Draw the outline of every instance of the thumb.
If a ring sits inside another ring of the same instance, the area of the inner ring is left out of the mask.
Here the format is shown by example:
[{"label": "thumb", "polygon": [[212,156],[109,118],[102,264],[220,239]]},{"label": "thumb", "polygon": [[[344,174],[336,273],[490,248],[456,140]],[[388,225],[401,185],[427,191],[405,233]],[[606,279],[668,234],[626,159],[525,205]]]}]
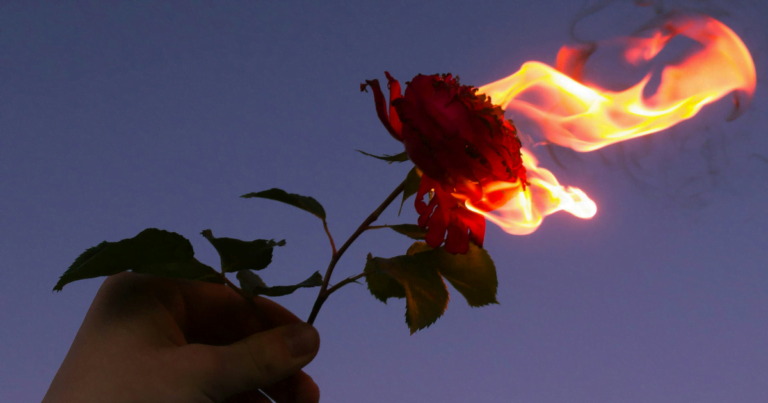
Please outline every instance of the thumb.
[{"label": "thumb", "polygon": [[197,383],[208,395],[223,399],[235,394],[269,386],[297,372],[311,361],[317,354],[320,342],[319,335],[314,327],[303,322],[299,322],[251,335],[247,338],[227,346],[202,346],[200,357],[204,357],[198,368]]}]

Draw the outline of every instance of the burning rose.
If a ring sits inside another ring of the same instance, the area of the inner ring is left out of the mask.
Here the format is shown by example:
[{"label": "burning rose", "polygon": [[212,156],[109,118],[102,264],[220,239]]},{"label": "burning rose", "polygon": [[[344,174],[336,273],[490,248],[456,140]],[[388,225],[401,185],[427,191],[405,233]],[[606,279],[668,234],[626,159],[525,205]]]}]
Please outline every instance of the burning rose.
[{"label": "burning rose", "polygon": [[[401,95],[399,82],[386,73],[390,92],[389,109],[377,79],[368,81],[360,86],[363,91],[369,86],[373,89],[378,116],[391,135],[404,144],[408,157],[423,173],[421,184],[416,196],[415,208],[419,214],[419,226],[427,229],[426,243],[435,249],[445,241],[445,250],[454,254],[468,252],[470,240],[482,247],[485,230],[484,216],[466,209],[465,200],[485,211],[490,211],[503,205],[519,191],[519,186],[498,190],[490,185],[499,181],[524,185],[526,178],[520,151],[521,145],[512,122],[504,119],[504,111],[472,86],[460,85],[458,78],[450,75],[418,75],[407,83],[405,95]],[[432,191],[429,203],[424,203],[423,196]]]}]

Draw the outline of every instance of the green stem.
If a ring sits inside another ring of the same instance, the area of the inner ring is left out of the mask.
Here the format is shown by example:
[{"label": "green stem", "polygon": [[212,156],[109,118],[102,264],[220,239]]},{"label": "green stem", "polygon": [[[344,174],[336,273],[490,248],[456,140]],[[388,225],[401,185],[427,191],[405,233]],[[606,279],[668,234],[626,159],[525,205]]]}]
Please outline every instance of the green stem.
[{"label": "green stem", "polygon": [[[333,290],[334,291],[346,284],[353,281],[342,281],[330,290],[328,288],[331,276],[334,269],[340,258],[348,248],[363,232],[367,230],[370,224],[377,220],[380,215],[397,197],[404,189],[405,185],[404,180],[384,201],[376,210],[370,214],[350,237],[333,255],[326,272],[324,278],[322,285],[307,322],[309,324],[313,324],[323,304]],[[358,278],[363,277],[360,274]]]},{"label": "green stem", "polygon": [[329,239],[332,249],[333,255],[337,254],[337,250],[335,245],[334,240],[330,232],[328,227],[327,222],[324,218],[323,223],[324,229]]},{"label": "green stem", "polygon": [[331,294],[340,288],[347,284],[354,282],[359,279],[366,275],[366,271],[355,276],[349,277],[348,278],[329,288],[327,292],[327,296]]}]

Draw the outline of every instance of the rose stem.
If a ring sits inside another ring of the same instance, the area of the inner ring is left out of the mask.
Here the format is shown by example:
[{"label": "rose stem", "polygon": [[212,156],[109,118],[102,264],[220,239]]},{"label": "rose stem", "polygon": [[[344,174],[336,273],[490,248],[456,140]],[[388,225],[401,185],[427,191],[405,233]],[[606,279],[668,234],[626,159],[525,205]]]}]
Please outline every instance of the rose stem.
[{"label": "rose stem", "polygon": [[363,274],[349,278],[341,282],[329,290],[328,287],[332,273],[338,261],[347,249],[368,227],[372,223],[377,220],[380,215],[397,197],[404,189],[405,185],[404,180],[383,202],[380,206],[369,215],[357,229],[332,257],[325,275],[322,285],[307,322],[309,324],[313,324],[317,316],[322,305],[330,294],[341,286],[360,278]]},{"label": "rose stem", "polygon": [[332,250],[334,256],[337,252],[333,237],[332,236],[330,232],[328,227],[327,222],[324,218],[323,223],[324,229],[329,239]]},{"label": "rose stem", "polygon": [[329,288],[326,294],[329,296],[331,294],[337,290],[345,285],[355,281],[363,277],[366,273],[365,270],[364,272],[354,276],[348,278]]}]

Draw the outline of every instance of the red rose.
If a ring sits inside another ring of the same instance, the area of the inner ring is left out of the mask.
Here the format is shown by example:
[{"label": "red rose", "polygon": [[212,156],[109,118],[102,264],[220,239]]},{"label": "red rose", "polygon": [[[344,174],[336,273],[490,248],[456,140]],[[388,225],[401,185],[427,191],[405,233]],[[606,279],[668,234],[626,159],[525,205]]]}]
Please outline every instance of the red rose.
[{"label": "red rose", "polygon": [[[390,90],[389,109],[377,79],[368,81],[360,86],[363,91],[369,85],[373,90],[378,116],[391,135],[403,143],[409,158],[423,173],[415,204],[419,217],[419,225],[427,230],[426,242],[435,249],[445,241],[445,249],[451,253],[467,253],[470,240],[482,247],[486,223],[482,215],[472,212],[465,207],[465,199],[487,212],[504,205],[517,190],[490,191],[491,184],[498,181],[525,183],[525,173],[520,152],[521,145],[512,122],[504,119],[504,111],[483,94],[478,95],[476,87],[460,85],[458,78],[447,75],[417,75],[407,85],[404,96],[400,95],[400,83],[385,72]],[[431,190],[434,194],[427,205],[422,198]]]}]

